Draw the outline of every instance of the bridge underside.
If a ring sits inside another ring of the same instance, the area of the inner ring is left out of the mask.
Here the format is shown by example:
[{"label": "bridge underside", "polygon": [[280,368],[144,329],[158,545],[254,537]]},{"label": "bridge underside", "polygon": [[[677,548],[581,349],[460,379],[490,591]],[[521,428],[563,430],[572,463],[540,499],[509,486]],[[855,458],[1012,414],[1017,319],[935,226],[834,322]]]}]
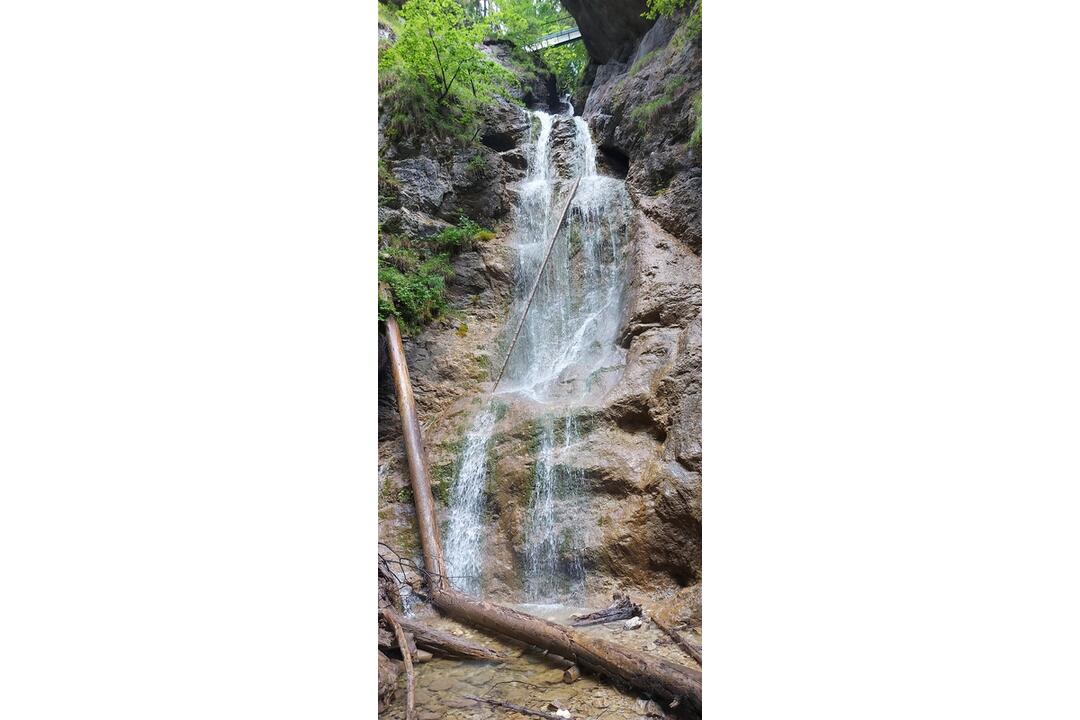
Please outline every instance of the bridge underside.
[{"label": "bridge underside", "polygon": [[550,47],[554,47],[577,41],[581,39],[581,34],[577,26],[543,36],[535,43],[524,47],[527,52],[532,52]]}]

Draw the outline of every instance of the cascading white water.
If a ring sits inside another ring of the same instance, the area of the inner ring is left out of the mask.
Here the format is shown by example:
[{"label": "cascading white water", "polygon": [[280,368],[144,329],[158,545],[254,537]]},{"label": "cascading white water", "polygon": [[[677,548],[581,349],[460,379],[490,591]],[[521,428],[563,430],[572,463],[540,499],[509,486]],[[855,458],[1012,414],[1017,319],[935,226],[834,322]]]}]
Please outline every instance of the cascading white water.
[{"label": "cascading white water", "polygon": [[550,415],[542,420],[530,510],[526,525],[525,572],[525,589],[527,598],[532,602],[549,603],[579,596],[584,589],[585,576],[582,555],[588,511],[581,498],[584,487],[584,477],[580,470],[556,464],[555,455],[557,447],[567,448],[578,440],[577,419],[569,414],[561,425],[561,443],[556,436],[555,421]]},{"label": "cascading white water", "polygon": [[[560,401],[576,405],[586,400],[593,384],[586,385],[600,370],[621,366],[625,354],[617,344],[623,286],[623,251],[629,202],[623,182],[596,173],[596,149],[587,126],[581,118],[574,117],[571,171],[581,178],[564,227],[552,248],[551,255],[507,367],[502,392],[518,392],[540,402]],[[523,186],[515,224],[514,242],[518,250],[514,309],[509,327],[514,327],[525,310],[525,302],[545,257],[571,178],[558,178],[550,148],[541,149],[551,136],[551,116],[537,112],[541,122],[540,141],[534,156],[534,164]],[[572,122],[563,116],[559,122]]]},{"label": "cascading white water", "polygon": [[477,415],[465,438],[457,478],[451,489],[449,501],[450,512],[444,551],[448,574],[452,586],[464,592],[479,593],[481,586],[481,575],[483,568],[484,511],[486,499],[488,447],[495,421],[495,412],[491,406]]},{"label": "cascading white water", "polygon": [[[574,178],[580,178],[564,227],[559,233],[500,386],[499,395],[519,395],[547,408],[538,422],[537,455],[525,529],[524,586],[528,600],[539,602],[563,602],[584,592],[585,575],[582,554],[588,527],[596,522],[588,513],[582,473],[558,462],[558,456],[579,441],[577,410],[611,385],[626,356],[617,342],[624,282],[624,256],[629,200],[622,180],[597,175],[596,148],[582,118],[533,112],[529,165],[515,204],[512,243],[517,251],[514,304],[503,334],[503,348],[520,319]],[[480,592],[484,553],[484,513],[488,447],[495,422],[490,406],[479,414],[467,434],[459,472],[451,492],[450,515],[445,545],[453,585],[467,592]],[[573,123],[568,147],[552,147],[556,123]],[[556,151],[569,156],[569,162],[556,163]],[[559,175],[560,164],[568,171],[569,177]]]}]

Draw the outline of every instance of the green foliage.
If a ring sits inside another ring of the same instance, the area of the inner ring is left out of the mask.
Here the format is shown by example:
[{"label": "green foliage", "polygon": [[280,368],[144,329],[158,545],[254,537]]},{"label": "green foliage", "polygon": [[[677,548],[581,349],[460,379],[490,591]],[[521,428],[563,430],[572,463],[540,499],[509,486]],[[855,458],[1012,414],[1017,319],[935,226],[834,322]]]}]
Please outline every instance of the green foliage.
[{"label": "green foliage", "polygon": [[647,125],[652,122],[661,111],[670,105],[673,99],[670,94],[666,93],[635,108],[630,113],[630,119],[639,130],[644,130]]},{"label": "green foliage", "polygon": [[402,22],[400,17],[397,12],[397,9],[382,2],[378,3],[378,22],[388,27],[397,35],[401,31]]},{"label": "green foliage", "polygon": [[484,34],[483,26],[468,22],[464,9],[456,0],[409,0],[402,9],[402,24],[395,43],[381,54],[379,59],[380,103],[387,119],[384,133],[391,139],[429,134],[444,138],[464,141],[474,136],[479,122],[479,111],[501,93],[513,78],[512,74],[493,61],[477,47]]},{"label": "green foliage", "polygon": [[700,0],[695,3],[693,8],[676,31],[670,42],[670,46],[677,50],[682,48],[688,42],[699,42],[702,34],[702,6]]},{"label": "green foliage", "polygon": [[700,39],[702,32],[702,7],[701,0],[698,0],[693,10],[688,16],[683,28],[687,31],[688,39],[695,40]]},{"label": "green foliage", "polygon": [[481,234],[485,240],[495,236],[492,232],[485,230],[468,217],[461,216],[457,225],[445,228],[436,235],[434,241],[439,250],[456,250],[465,247],[471,247],[476,242],[481,241]]},{"label": "green foliage", "polygon": [[431,483],[432,493],[436,501],[445,506],[449,504],[450,495],[454,479],[456,475],[458,463],[457,461],[451,461],[437,465],[434,465],[431,469]]},{"label": "green foliage", "polygon": [[470,176],[474,177],[481,176],[484,172],[487,166],[484,155],[478,153],[470,158],[466,165],[466,169]]},{"label": "green foliage", "polygon": [[499,11],[489,15],[485,18],[488,36],[508,40],[520,48],[533,43],[541,36],[571,27],[575,21],[563,9],[557,0],[502,0],[499,4]]},{"label": "green foliage", "polygon": [[493,233],[482,228],[472,220],[463,216],[457,225],[448,227],[430,238],[410,238],[398,235],[386,237],[379,251],[378,262],[379,296],[378,301],[378,316],[380,321],[391,315],[396,316],[407,333],[415,331],[447,312],[446,283],[453,275],[451,257],[454,252],[493,237]]},{"label": "green foliage", "polygon": [[395,315],[408,330],[414,330],[431,321],[446,309],[445,282],[452,273],[448,254],[439,254],[425,261],[410,271],[402,271],[380,251],[378,277],[380,282],[379,319],[384,320],[389,313]]},{"label": "green foliage", "polygon": [[679,91],[686,83],[686,77],[679,75],[669,79],[665,84],[662,94],[654,99],[636,107],[629,112],[630,119],[639,131],[644,131],[649,124],[656,120],[661,111],[669,107],[674,101]]},{"label": "green foliage", "polygon": [[556,77],[557,89],[560,94],[571,94],[576,90],[580,83],[588,62],[588,57],[584,44],[579,42],[559,46],[546,48],[539,52],[544,62]]},{"label": "green foliage", "polygon": [[649,19],[656,19],[661,16],[670,16],[680,9],[685,6],[688,0],[646,0],[648,10],[642,16]]},{"label": "green foliage", "polygon": [[378,166],[378,202],[380,206],[394,206],[399,201],[400,185],[396,178],[390,171],[383,159],[379,157]]},{"label": "green foliage", "polygon": [[695,127],[688,143],[689,147],[700,152],[702,144],[702,97],[701,92],[697,92],[693,102],[693,106],[695,114]]},{"label": "green foliage", "polygon": [[453,138],[465,134],[465,129],[455,121],[453,113],[445,114],[440,112],[439,104],[426,86],[402,61],[397,53],[388,50],[379,60],[379,98],[381,115],[385,116],[384,135],[391,140],[428,135]]},{"label": "green foliage", "polygon": [[632,76],[636,75],[639,70],[650,62],[656,56],[660,49],[654,49],[638,59],[631,67],[629,71],[629,75]]}]

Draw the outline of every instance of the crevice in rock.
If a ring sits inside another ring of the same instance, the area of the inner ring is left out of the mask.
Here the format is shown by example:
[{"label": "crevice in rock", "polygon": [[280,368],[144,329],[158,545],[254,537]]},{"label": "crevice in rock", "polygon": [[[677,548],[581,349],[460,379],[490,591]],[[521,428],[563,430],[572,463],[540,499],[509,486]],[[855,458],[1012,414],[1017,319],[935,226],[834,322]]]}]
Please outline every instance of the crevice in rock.
[{"label": "crevice in rock", "polygon": [[601,154],[597,159],[600,166],[609,174],[620,179],[626,179],[629,171],[630,159],[623,151],[616,147],[608,145],[608,146],[601,145],[599,148]]}]

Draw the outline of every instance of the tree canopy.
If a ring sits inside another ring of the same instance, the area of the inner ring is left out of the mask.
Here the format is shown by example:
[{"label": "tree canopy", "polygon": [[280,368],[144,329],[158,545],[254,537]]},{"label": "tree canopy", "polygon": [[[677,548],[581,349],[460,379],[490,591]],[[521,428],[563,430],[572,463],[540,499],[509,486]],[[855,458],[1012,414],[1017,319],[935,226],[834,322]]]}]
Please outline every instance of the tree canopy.
[{"label": "tree canopy", "polygon": [[485,34],[484,27],[469,20],[463,7],[455,0],[409,0],[401,10],[402,25],[395,42],[380,55],[380,86],[384,110],[388,114],[387,131],[390,136],[406,134],[410,131],[432,131],[445,136],[468,137],[475,129],[478,110],[493,99],[512,79],[512,75],[492,60],[478,47]]}]

